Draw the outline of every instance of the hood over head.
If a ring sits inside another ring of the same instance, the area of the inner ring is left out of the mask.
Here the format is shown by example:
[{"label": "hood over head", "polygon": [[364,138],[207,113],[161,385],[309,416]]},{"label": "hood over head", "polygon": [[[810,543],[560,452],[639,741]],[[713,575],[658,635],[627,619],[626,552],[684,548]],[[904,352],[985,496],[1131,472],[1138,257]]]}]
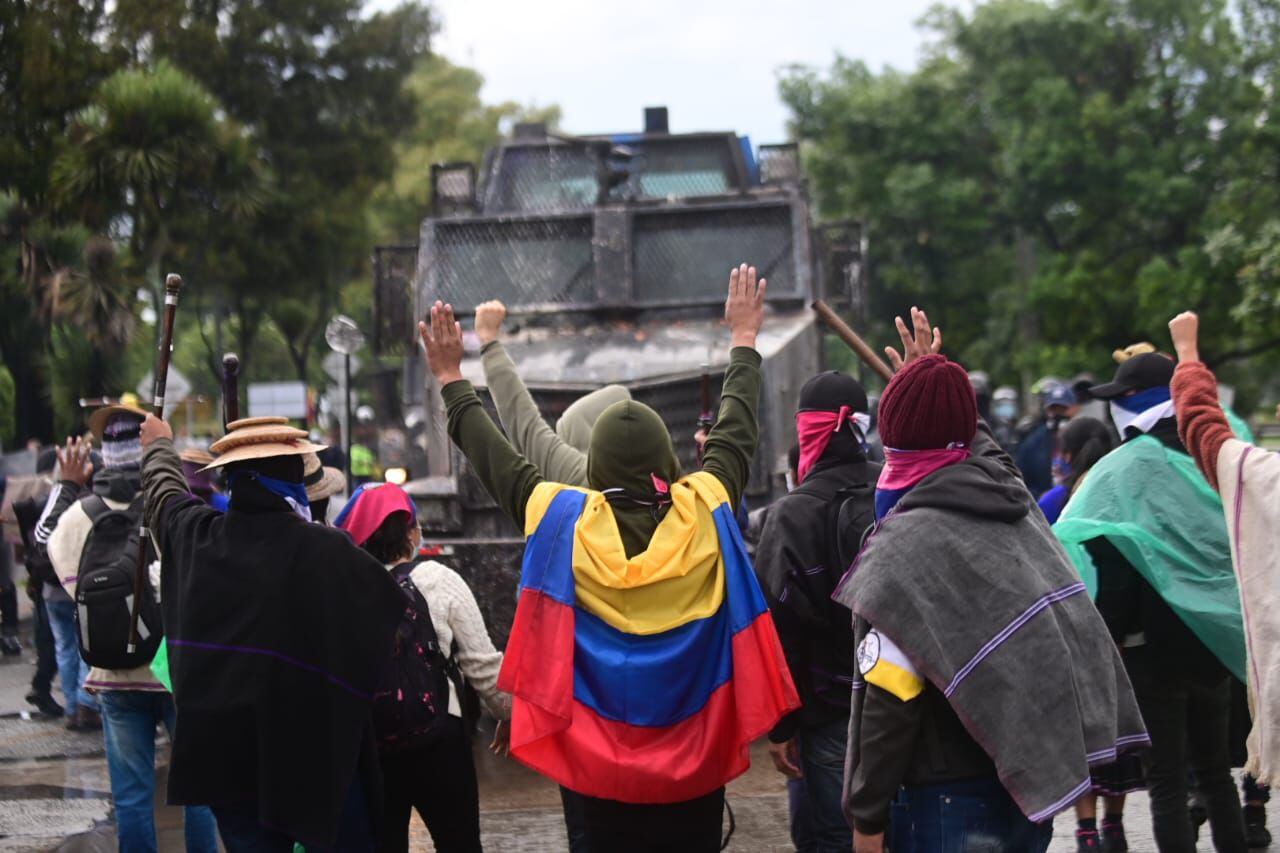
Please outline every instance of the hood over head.
[{"label": "hood over head", "polygon": [[630,391],[623,386],[614,384],[605,386],[578,399],[567,408],[557,422],[555,429],[557,435],[560,439],[580,452],[588,452],[590,448],[592,431],[596,422],[607,408],[615,403],[632,399]]},{"label": "hood over head", "polygon": [[595,490],[621,489],[635,496],[650,496],[659,491],[654,482],[655,477],[669,485],[680,478],[681,469],[669,432],[659,415],[649,406],[634,400],[623,400],[612,404],[601,413],[592,430],[587,462],[588,485]]},{"label": "hood over head", "polygon": [[107,467],[94,472],[91,486],[92,492],[102,498],[125,503],[130,503],[142,488],[140,469],[133,467],[115,468]]}]

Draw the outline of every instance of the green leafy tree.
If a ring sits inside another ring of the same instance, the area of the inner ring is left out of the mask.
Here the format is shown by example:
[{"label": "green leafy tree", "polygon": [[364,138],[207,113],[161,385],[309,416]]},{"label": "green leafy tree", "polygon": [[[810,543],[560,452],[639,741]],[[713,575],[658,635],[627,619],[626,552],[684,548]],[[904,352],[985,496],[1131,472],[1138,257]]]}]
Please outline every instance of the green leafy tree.
[{"label": "green leafy tree", "polygon": [[52,438],[53,410],[50,389],[49,343],[52,325],[46,288],[52,274],[78,255],[83,243],[75,224],[59,214],[52,199],[50,176],[59,143],[75,113],[87,103],[94,90],[120,60],[102,45],[108,14],[101,0],[15,0],[0,5],[0,354],[15,381],[14,429],[17,436]]},{"label": "green leafy tree", "polygon": [[[372,238],[367,211],[372,191],[391,174],[394,162],[393,144],[412,105],[403,83],[428,46],[434,23],[425,7],[411,4],[365,16],[360,0],[290,1],[265,5],[245,0],[216,4],[187,0],[120,0],[113,15],[116,45],[137,59],[166,58],[195,77],[218,96],[230,116],[252,130],[275,180],[275,191],[251,222],[223,232],[233,263],[211,268],[205,283],[221,292],[207,298],[218,306],[214,321],[235,329],[245,373],[251,372],[257,337],[267,317],[283,328],[296,375],[305,382],[313,369],[317,341],[343,283],[366,271]],[[222,335],[217,328],[205,338],[215,344]],[[221,357],[211,350],[210,362]]]},{"label": "green leafy tree", "polygon": [[515,122],[538,121],[554,127],[561,117],[558,107],[526,107],[510,101],[497,104],[485,104],[480,95],[484,80],[476,70],[454,64],[442,56],[429,55],[421,59],[405,83],[405,93],[410,106],[404,129],[394,144],[395,166],[389,178],[377,188],[372,199],[373,231],[380,242],[415,242],[421,221],[429,213],[431,190],[429,177],[432,164],[468,162],[479,166],[487,149],[495,145]]},{"label": "green leafy tree", "polygon": [[951,334],[948,349],[1004,378],[1108,370],[1111,349],[1142,338],[1165,344],[1169,316],[1188,307],[1202,313],[1206,355],[1243,383],[1257,388],[1280,347],[1271,263],[1280,229],[1275,227],[1277,141],[1277,14],[1271,4],[1249,0],[1230,9],[1221,0],[1061,0],[992,0],[967,12],[936,8],[925,20],[933,45],[918,71],[876,73],[842,58],[826,73],[794,68],[781,83],[825,216],[861,216],[870,224],[876,302],[882,316],[920,301],[934,307]]},{"label": "green leafy tree", "polygon": [[89,105],[78,114],[68,130],[67,141],[53,167],[53,186],[60,196],[83,221],[104,229],[114,225],[126,231],[129,250],[128,262],[138,280],[150,289],[157,315],[162,305],[161,266],[171,259],[176,229],[196,204],[208,200],[198,191],[211,185],[220,142],[224,141],[216,100],[192,78],[162,60],[153,69],[126,69],[105,80]]}]

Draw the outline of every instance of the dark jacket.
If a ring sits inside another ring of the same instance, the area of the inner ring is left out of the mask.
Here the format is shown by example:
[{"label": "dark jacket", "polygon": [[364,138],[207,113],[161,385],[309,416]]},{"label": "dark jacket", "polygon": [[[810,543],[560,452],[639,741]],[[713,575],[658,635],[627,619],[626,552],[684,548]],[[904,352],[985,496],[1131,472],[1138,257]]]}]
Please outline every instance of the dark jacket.
[{"label": "dark jacket", "polygon": [[1047,421],[1041,418],[1036,425],[1017,446],[1016,464],[1021,473],[1027,488],[1037,499],[1053,486],[1052,466],[1056,440],[1056,434],[1050,430]]},{"label": "dark jacket", "polygon": [[[1098,589],[1095,603],[1117,645],[1123,647],[1139,644],[1147,646],[1150,667],[1166,678],[1190,679],[1207,686],[1218,684],[1228,675],[1228,670],[1112,543],[1104,537],[1085,542],[1085,546],[1098,571]],[[1168,418],[1158,422],[1147,434],[1179,453],[1188,453],[1178,436],[1176,419]]]},{"label": "dark jacket", "polygon": [[801,726],[819,726],[848,716],[851,690],[854,679],[852,616],[847,607],[831,599],[836,585],[855,555],[870,518],[857,530],[839,530],[836,516],[845,500],[855,500],[853,489],[865,490],[867,508],[873,507],[874,491],[882,466],[867,461],[857,445],[843,450],[834,443],[797,488],[771,505],[756,549],[755,568],[770,607],[783,649],[803,704],[801,709],[785,717],[769,735],[777,743],[791,739]]},{"label": "dark jacket", "polygon": [[349,540],[344,532],[304,521],[280,498],[248,479],[235,487],[229,512],[222,514],[188,493],[180,462],[170,440],[159,439],[146,448],[143,472],[148,523],[160,544],[162,565],[162,607],[177,714],[169,778],[168,802],[181,805],[256,803],[259,821],[307,845],[331,846],[354,779],[359,778],[369,802],[381,802],[370,703],[377,672],[392,650],[392,638],[404,610],[404,596],[383,566]]}]

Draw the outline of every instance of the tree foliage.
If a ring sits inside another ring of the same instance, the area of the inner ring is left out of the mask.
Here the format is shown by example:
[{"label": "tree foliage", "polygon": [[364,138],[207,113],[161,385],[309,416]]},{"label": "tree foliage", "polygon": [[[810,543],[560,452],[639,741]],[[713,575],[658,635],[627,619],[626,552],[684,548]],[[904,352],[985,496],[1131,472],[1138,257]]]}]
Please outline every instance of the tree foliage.
[{"label": "tree foliage", "polygon": [[369,249],[380,239],[412,237],[426,209],[430,162],[457,159],[478,161],[504,123],[525,114],[513,104],[484,105],[479,75],[428,53],[435,26],[430,10],[416,2],[373,13],[359,0],[283,0],[267,4],[243,0],[18,0],[0,6],[0,354],[15,383],[14,432],[48,438],[80,421],[75,399],[128,389],[151,364],[163,274],[178,270],[185,279],[174,360],[202,394],[216,395],[222,352],[237,350],[245,380],[286,377],[318,380],[322,329],[333,312],[367,304]]},{"label": "tree foliage", "polygon": [[863,218],[869,223],[877,307],[881,313],[926,303],[948,327],[950,351],[1009,380],[1047,373],[1108,372],[1111,349],[1142,338],[1165,345],[1169,316],[1188,307],[1202,313],[1206,357],[1249,387],[1257,388],[1280,351],[1280,306],[1276,298],[1280,225],[1276,220],[1280,135],[1277,12],[1264,0],[1228,5],[1220,0],[992,0],[966,12],[937,8],[925,19],[933,45],[917,71],[876,73],[843,57],[824,73],[796,67],[781,82],[825,216]]}]

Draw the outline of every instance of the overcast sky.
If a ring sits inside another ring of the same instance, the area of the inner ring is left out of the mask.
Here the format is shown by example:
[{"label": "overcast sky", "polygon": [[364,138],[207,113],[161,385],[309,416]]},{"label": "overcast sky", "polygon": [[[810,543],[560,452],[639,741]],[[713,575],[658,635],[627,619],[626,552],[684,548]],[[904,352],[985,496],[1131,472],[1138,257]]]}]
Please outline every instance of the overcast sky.
[{"label": "overcast sky", "polygon": [[[873,66],[914,67],[924,40],[915,23],[934,0],[638,0],[629,4],[611,0],[431,0],[444,26],[435,48],[450,59],[477,68],[487,80],[483,96],[489,102],[512,100],[526,104],[559,104],[563,111],[563,129],[572,133],[633,131],[641,128],[643,106],[668,105],[672,131],[733,130],[750,135],[755,144],[784,141],[787,114],[777,95],[777,70],[792,63],[827,67],[838,52]],[[395,0],[373,0],[376,8],[390,7]]]}]

